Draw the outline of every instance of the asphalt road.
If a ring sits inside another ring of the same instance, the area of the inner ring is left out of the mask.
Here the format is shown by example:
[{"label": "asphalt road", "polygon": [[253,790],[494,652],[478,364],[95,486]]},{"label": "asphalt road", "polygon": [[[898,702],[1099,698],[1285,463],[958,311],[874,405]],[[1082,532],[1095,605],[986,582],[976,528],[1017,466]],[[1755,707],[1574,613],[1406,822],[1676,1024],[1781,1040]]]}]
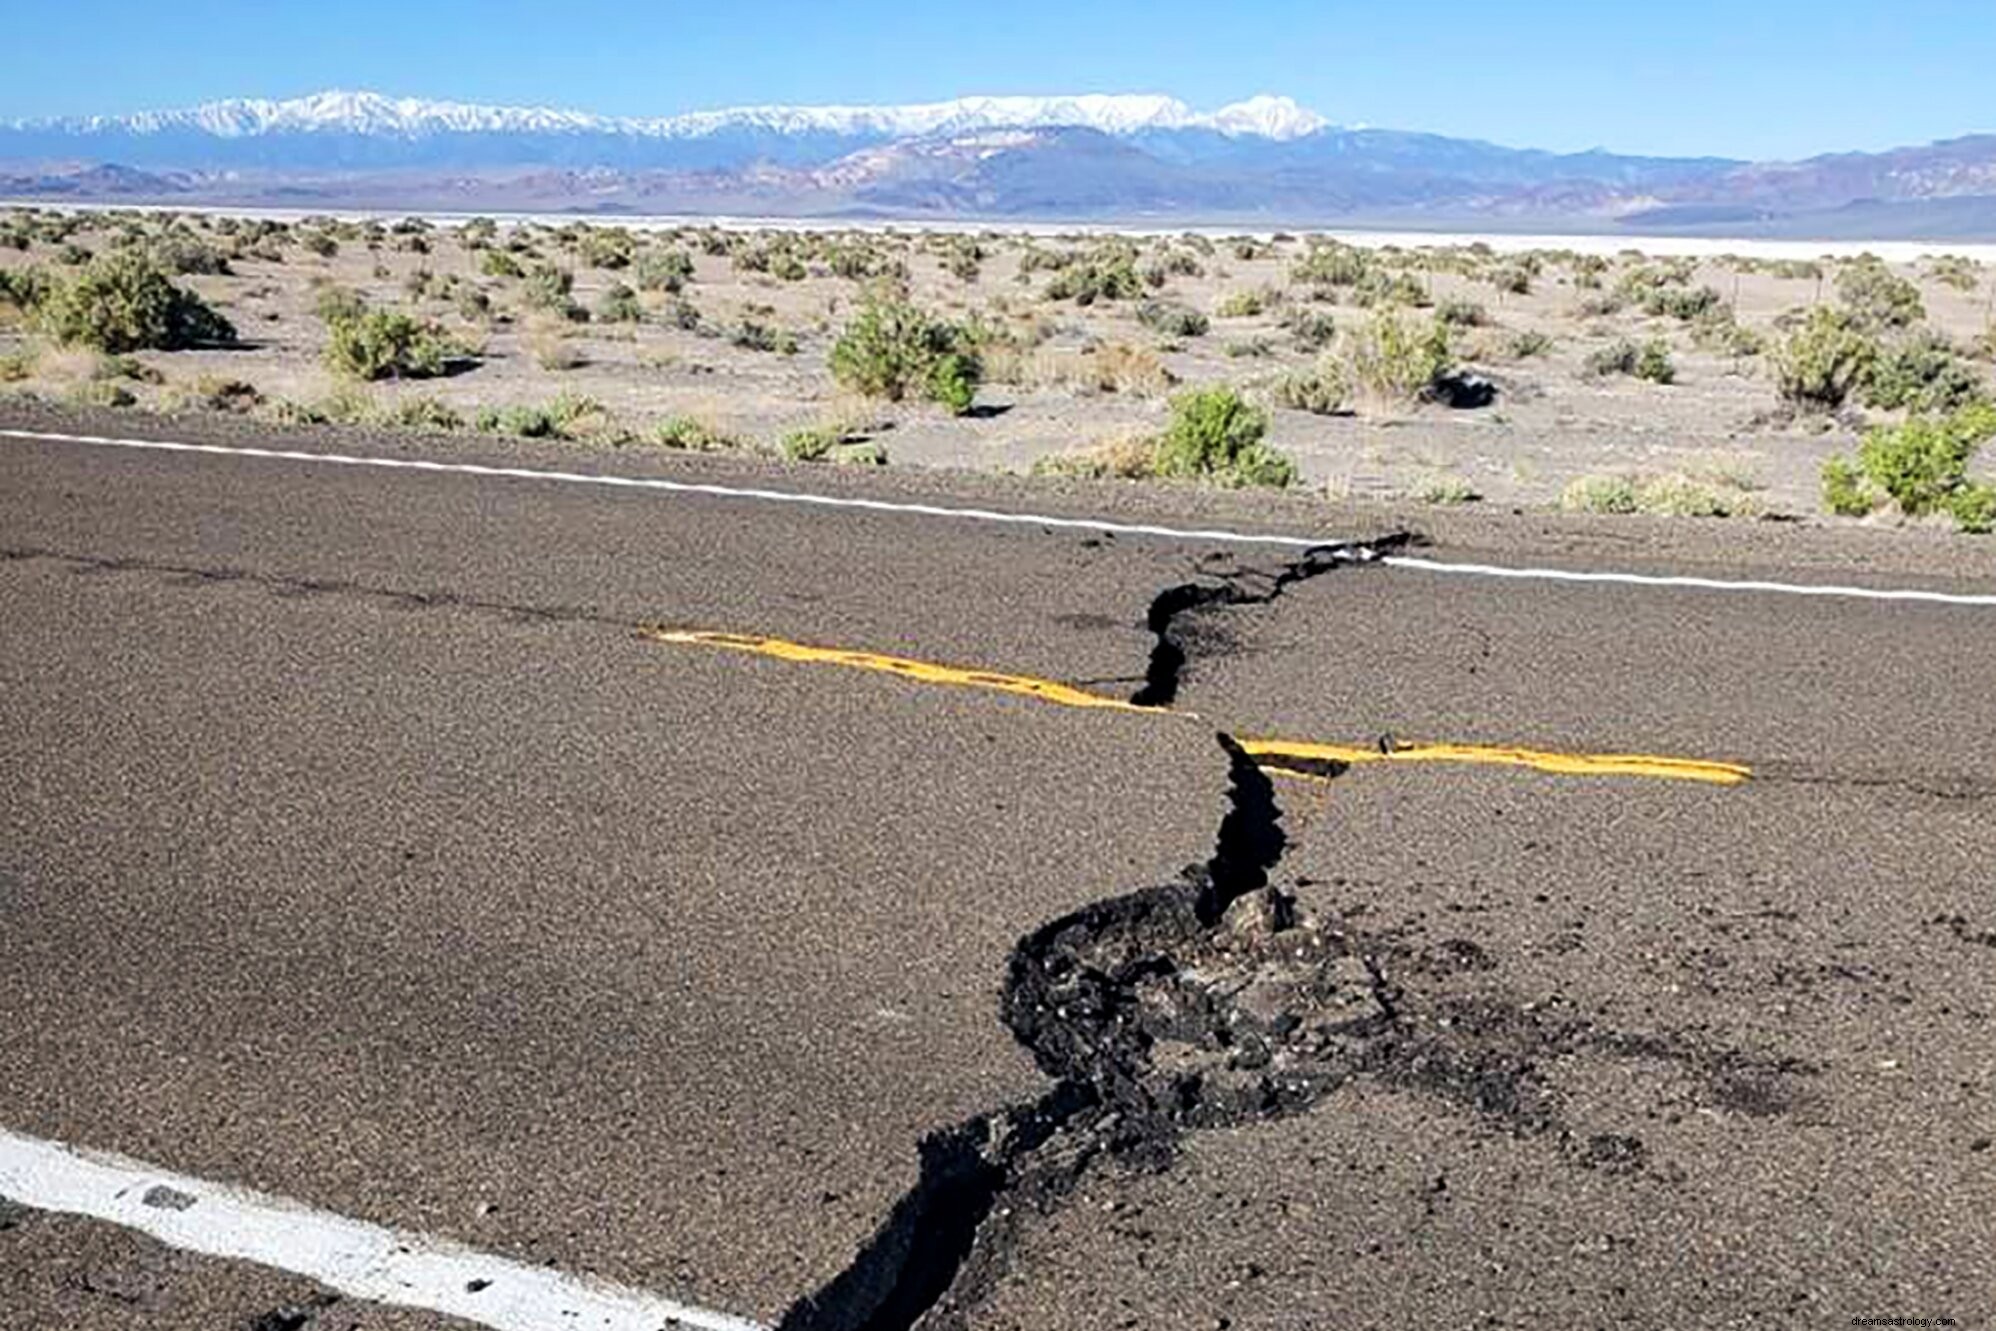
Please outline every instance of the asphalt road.
[{"label": "asphalt road", "polygon": [[[102,1151],[776,1325],[991,1328],[1841,1324],[1874,1315],[1990,1323],[1996,1280],[1996,762],[1996,608],[1452,577],[1283,549],[494,477],[0,439],[0,1129]],[[110,1225],[0,1208],[0,1325],[17,1326],[447,1326],[437,1315],[323,1298],[294,1276],[174,1252]],[[1687,534],[1454,523],[1423,555],[1989,592],[1973,548],[1907,571],[1870,536]],[[1221,734],[1409,749],[1431,741],[1726,760],[1754,770],[1743,785],[1391,761],[1270,774],[1223,748]],[[1074,707],[885,670],[658,640],[647,627],[745,634],[1045,679],[1118,699],[1165,683],[1177,714]],[[745,479],[861,497],[999,503],[969,483],[791,473]],[[1215,509],[1108,491],[1055,492],[1056,510],[1210,526]],[[678,464],[545,454],[508,462],[667,474]],[[1153,605],[1181,585],[1211,594],[1161,626]],[[324,441],[235,434],[227,442],[320,450]],[[1278,505],[1268,529],[1304,533],[1310,514]],[[1336,530],[1371,539],[1397,525],[1380,513]]]}]

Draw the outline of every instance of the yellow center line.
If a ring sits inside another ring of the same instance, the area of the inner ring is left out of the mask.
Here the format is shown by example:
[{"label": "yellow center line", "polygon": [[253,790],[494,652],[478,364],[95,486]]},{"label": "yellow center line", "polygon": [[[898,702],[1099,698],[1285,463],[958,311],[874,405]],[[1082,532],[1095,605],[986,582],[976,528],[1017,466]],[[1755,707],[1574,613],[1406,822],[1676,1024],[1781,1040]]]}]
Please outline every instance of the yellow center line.
[{"label": "yellow center line", "polygon": [[1427,763],[1475,764],[1518,767],[1564,775],[1620,775],[1691,781],[1730,786],[1750,780],[1752,768],[1734,763],[1639,754],[1610,754],[1557,752],[1516,747],[1446,743],[1394,743],[1387,747],[1240,738],[1241,750],[1269,767],[1281,768],[1285,762],[1310,764]]},{"label": "yellow center line", "polygon": [[1063,706],[1170,715],[1169,709],[1139,706],[1123,699],[1094,693],[1046,679],[946,665],[867,651],[821,647],[758,635],[656,628],[640,629],[641,636],[660,642],[708,646],[747,652],[795,662],[826,664],[881,671],[921,683],[974,688],[1026,696]]},{"label": "yellow center line", "polygon": [[[1751,779],[1751,769],[1741,764],[1651,755],[1570,753],[1516,747],[1446,743],[1332,744],[1266,738],[1238,740],[1242,750],[1269,771],[1286,776],[1325,777],[1344,766],[1368,763],[1417,762],[1491,765],[1524,768],[1561,775],[1646,777],[1733,786]],[[639,630],[640,637],[664,643],[702,646],[755,654],[792,662],[832,665],[883,672],[914,682],[1008,693],[1062,706],[1138,713],[1189,720],[1200,719],[1190,712],[1145,706],[1042,678],[954,666],[869,651],[816,646],[762,635],[649,627]]]}]

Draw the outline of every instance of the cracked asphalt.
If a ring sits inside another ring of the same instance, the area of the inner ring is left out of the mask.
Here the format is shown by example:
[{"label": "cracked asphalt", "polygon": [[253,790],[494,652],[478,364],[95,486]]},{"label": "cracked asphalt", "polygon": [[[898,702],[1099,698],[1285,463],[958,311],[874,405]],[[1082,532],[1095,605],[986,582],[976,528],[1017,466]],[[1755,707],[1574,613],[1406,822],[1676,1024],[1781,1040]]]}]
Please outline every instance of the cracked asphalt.
[{"label": "cracked asphalt", "polygon": [[[1996,1029],[1996,620],[1974,609],[1448,579],[1252,550],[524,482],[0,442],[0,1081],[0,1125],[788,1326],[1005,1328],[1847,1324],[1852,1316],[1941,1316],[1985,1326],[1996,1284]],[[175,1253],[107,1225],[0,1209],[0,1322],[13,1326],[442,1327],[431,1315],[328,1300],[293,1277]],[[1336,742],[1457,741],[1740,761],[1756,778],[1739,787],[1367,764],[1322,780],[1256,772],[1214,733]],[[1779,532],[1698,556],[1677,530],[1610,543],[1585,523],[1562,533],[1460,528],[1428,552],[1625,568],[1817,579],[1858,557]],[[1049,679],[1196,712],[1197,722],[1041,702],[649,640],[645,626],[756,634]],[[933,478],[829,483],[935,498]],[[1086,495],[1150,521],[1160,498]],[[1401,524],[1376,514],[1334,534],[1379,539]],[[1944,561],[1929,586],[1981,584]]]}]

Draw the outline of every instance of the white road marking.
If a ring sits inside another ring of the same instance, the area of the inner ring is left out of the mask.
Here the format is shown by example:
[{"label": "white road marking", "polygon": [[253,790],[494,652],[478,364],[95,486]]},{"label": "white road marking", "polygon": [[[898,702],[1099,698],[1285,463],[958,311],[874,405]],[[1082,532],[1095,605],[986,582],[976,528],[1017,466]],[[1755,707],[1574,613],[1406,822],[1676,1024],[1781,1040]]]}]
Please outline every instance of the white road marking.
[{"label": "white road marking", "polygon": [[552,1326],[592,1331],[663,1331],[677,1327],[711,1331],[766,1331],[758,1323],[608,1283],[585,1280],[479,1252],[451,1243],[310,1209],[294,1202],[178,1175],[113,1155],[90,1152],[0,1129],[0,1196],[33,1209],[81,1215],[138,1230],[174,1248],[262,1265],[303,1276],[349,1297],[437,1312],[502,1331],[544,1331]]},{"label": "white road marking", "polygon": [[[0,429],[0,438],[357,467],[504,478],[685,494],[1015,525],[1106,532],[1178,540],[1256,544],[1302,549],[1362,543],[1329,536],[1309,537],[1215,529],[1187,529],[1083,518],[946,506],[672,480],[428,460],[7,429]],[[1376,561],[1393,567],[1446,575],[1775,594],[1996,608],[1996,594],[1951,593],[1928,590],[1542,568],[1439,561],[1412,556],[1388,555]]]},{"label": "white road marking", "polygon": [[1735,592],[1757,592],[1894,602],[1916,602],[1964,606],[1996,607],[1996,594],[1959,594],[1917,589],[1875,588],[1827,584],[1801,584],[1753,580],[1733,580],[1677,575],[1655,575],[1608,571],[1585,571],[1448,562],[1409,556],[1388,555],[1377,561],[1391,566],[1447,575],[1584,583],[1598,583]]},{"label": "white road marking", "polygon": [[1177,539],[1277,545],[1304,549],[1340,543],[1332,538],[1306,538],[1217,530],[1183,529],[1036,514],[932,505],[660,479],[369,456],[0,429],[0,437],[150,450],[521,479],[703,495],[825,507],[930,516],[1015,525],[1065,528]]}]

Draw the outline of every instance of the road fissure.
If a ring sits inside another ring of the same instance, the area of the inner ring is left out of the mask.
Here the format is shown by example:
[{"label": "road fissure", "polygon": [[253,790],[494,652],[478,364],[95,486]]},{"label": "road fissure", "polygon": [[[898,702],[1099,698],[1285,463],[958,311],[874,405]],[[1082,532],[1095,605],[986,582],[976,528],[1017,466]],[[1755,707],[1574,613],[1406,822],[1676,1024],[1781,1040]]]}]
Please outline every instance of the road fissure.
[{"label": "road fissure", "polygon": [[[1549,1140],[1566,1165],[1639,1178],[1649,1170],[1648,1148],[1636,1136],[1575,1126],[1542,1066],[1582,1056],[1649,1061],[1703,1079],[1722,1103],[1732,1080],[1750,1082],[1752,1102],[1785,1108],[1803,1098],[1792,1081],[1812,1070],[1789,1058],[1707,1047],[1689,1036],[1612,1030],[1589,1015],[1511,996],[1492,978],[1499,964],[1472,938],[1427,943],[1406,933],[1362,929],[1336,913],[1306,913],[1295,889],[1275,876],[1293,840],[1264,760],[1227,731],[1214,734],[1226,764],[1226,805],[1209,854],[1172,880],[1094,902],[1028,933],[1012,949],[999,996],[999,1019],[1052,1083],[1038,1099],[980,1114],[921,1142],[918,1177],[845,1271],[788,1310],[777,1331],[957,1331],[1007,1276],[1027,1226],[1063,1207],[1092,1169],[1169,1170],[1187,1133],[1255,1124],[1309,1111],[1356,1078],[1442,1102],[1516,1138]],[[1349,552],[1325,550],[1269,574],[1230,570],[1214,598],[1170,597],[1157,640],[1167,646],[1190,605],[1267,604],[1296,582],[1353,562]],[[1331,781],[1352,765],[1323,759],[1311,773]],[[1174,685],[1187,660],[1182,648],[1157,679]]]}]

